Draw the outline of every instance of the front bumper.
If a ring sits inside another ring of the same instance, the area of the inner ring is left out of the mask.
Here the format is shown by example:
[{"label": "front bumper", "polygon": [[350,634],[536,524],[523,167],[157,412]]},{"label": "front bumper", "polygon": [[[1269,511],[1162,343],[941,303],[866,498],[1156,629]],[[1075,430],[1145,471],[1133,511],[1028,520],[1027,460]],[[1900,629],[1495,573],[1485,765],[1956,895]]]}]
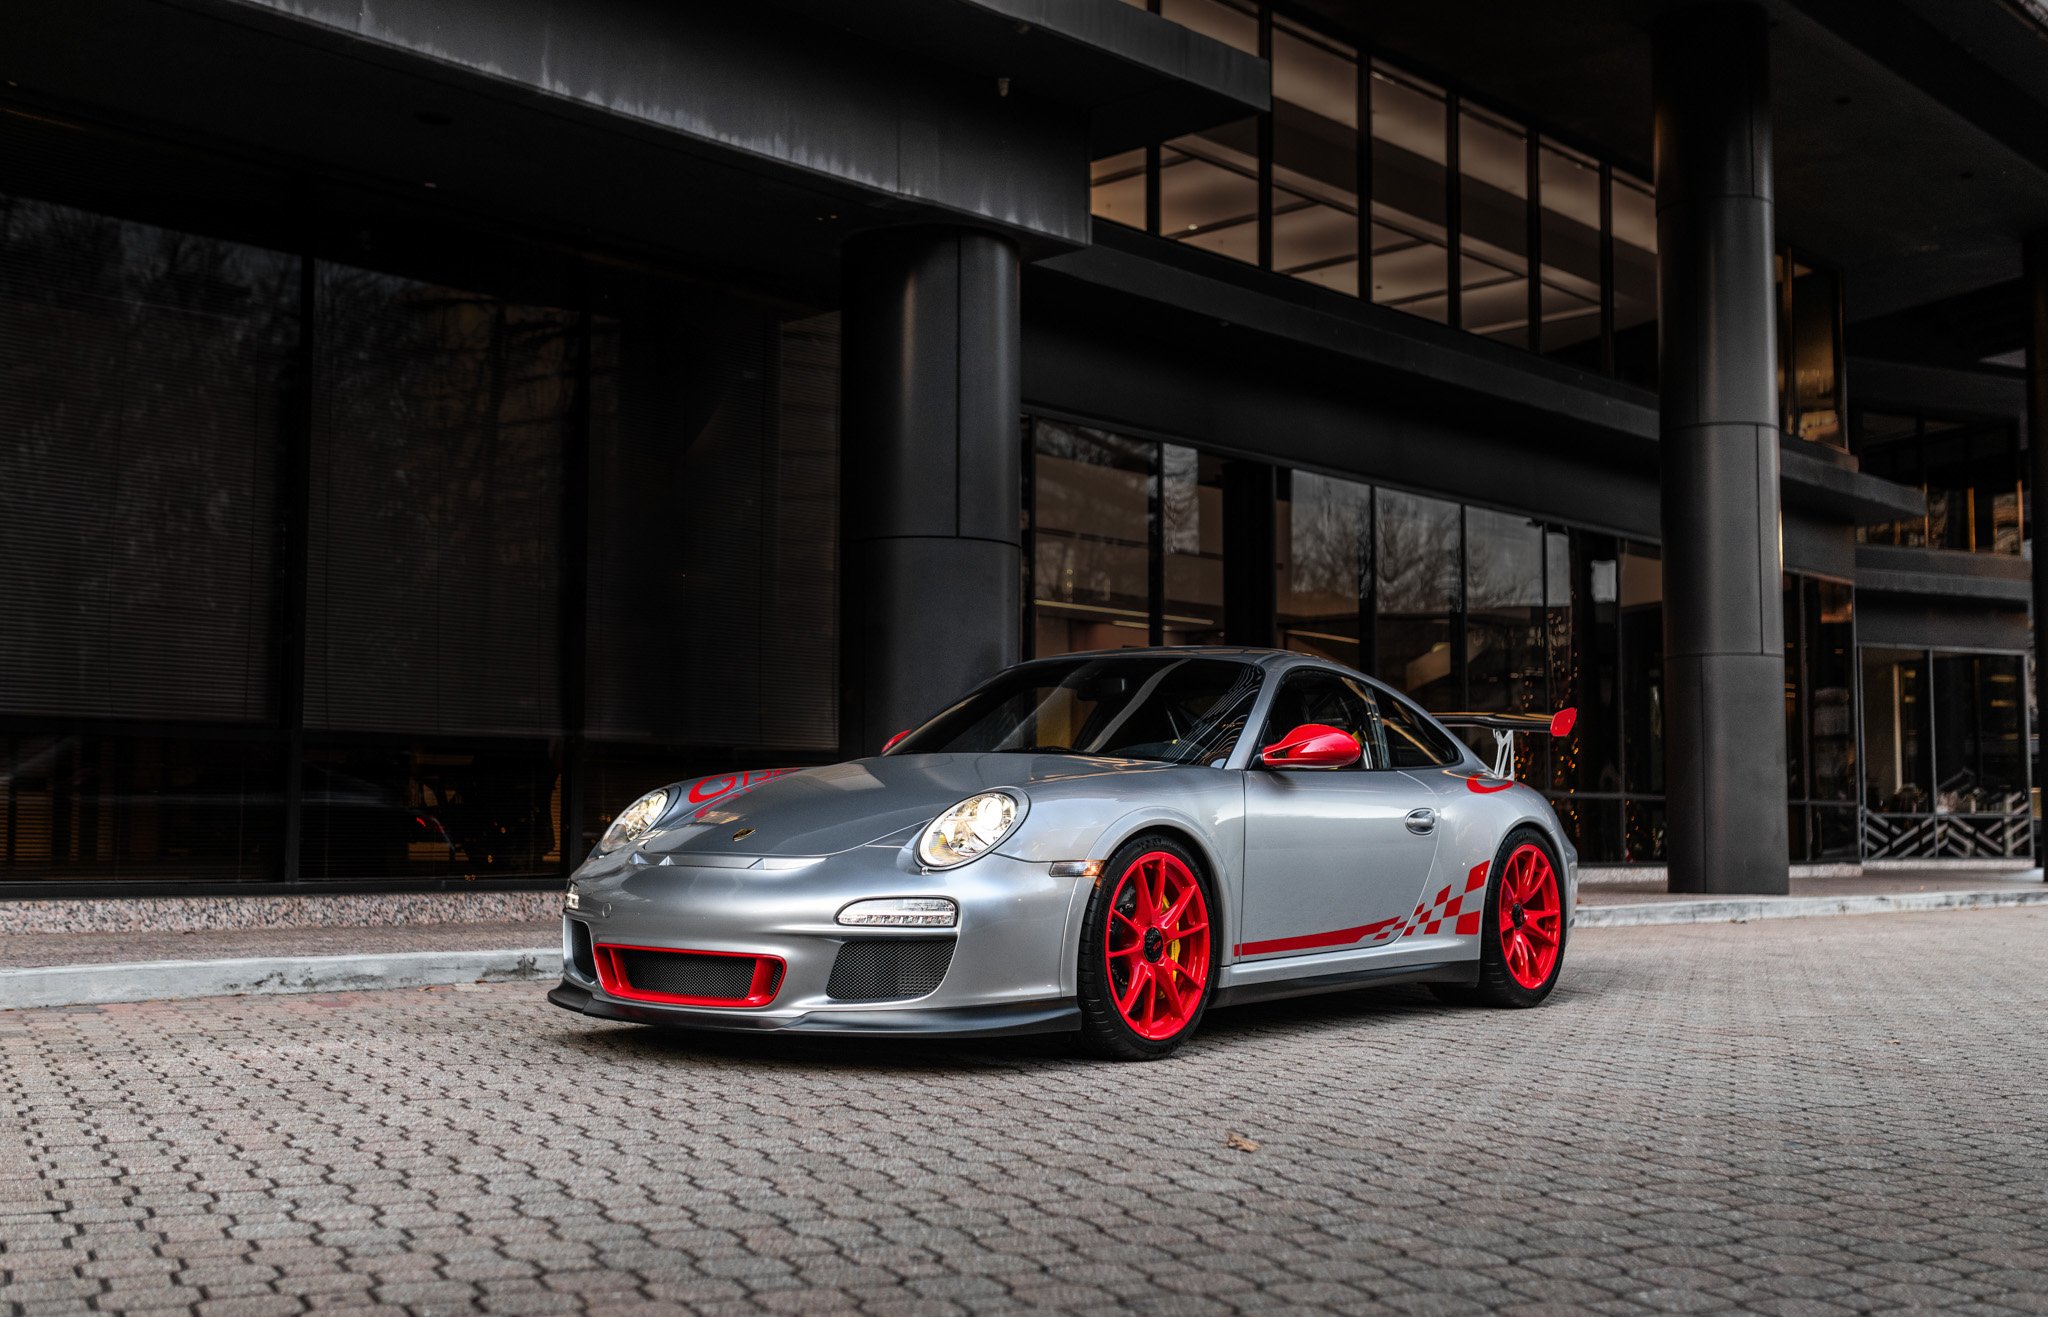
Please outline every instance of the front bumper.
[{"label": "front bumper", "polygon": [[[814,860],[767,860],[632,851],[591,860],[571,880],[576,906],[564,913],[563,982],[548,995],[556,1005],[600,1018],[732,1031],[883,1036],[922,1034],[971,1038],[1078,1029],[1072,961],[1088,880],[1052,877],[1046,865],[993,854],[954,870],[928,873],[906,858],[900,846],[871,845]],[[593,950],[599,946],[769,957],[782,963],[771,998],[757,1005],[639,1001],[609,965],[606,978],[595,973]],[[880,942],[928,941],[950,936],[952,954],[936,987],[912,997],[858,998],[833,976],[842,948]],[[945,896],[958,905],[957,925],[951,929],[841,926],[836,915],[851,902],[875,898]]]},{"label": "front bumper", "polygon": [[598,1018],[627,1022],[723,1031],[861,1037],[942,1036],[956,1038],[983,1038],[1078,1030],[1080,1014],[1072,1000],[1002,1006],[939,1008],[916,1006],[887,1006],[812,1012],[793,1016],[742,1009],[700,1009],[653,1006],[612,999],[598,990],[585,989],[567,978],[547,995],[554,1005]]}]

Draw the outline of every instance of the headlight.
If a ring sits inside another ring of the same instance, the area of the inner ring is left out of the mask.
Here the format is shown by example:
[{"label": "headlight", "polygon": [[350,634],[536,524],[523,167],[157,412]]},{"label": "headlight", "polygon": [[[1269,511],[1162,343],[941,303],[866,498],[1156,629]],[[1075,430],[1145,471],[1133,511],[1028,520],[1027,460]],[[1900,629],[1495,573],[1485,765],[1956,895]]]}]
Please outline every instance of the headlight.
[{"label": "headlight", "polygon": [[942,869],[964,864],[991,850],[1008,836],[1021,820],[1024,812],[1021,799],[1005,791],[993,791],[972,796],[949,808],[930,824],[917,843],[919,861],[929,868]]},{"label": "headlight", "polygon": [[598,845],[599,851],[608,853],[643,836],[664,813],[669,797],[666,789],[659,789],[642,796],[619,813],[604,833]]}]

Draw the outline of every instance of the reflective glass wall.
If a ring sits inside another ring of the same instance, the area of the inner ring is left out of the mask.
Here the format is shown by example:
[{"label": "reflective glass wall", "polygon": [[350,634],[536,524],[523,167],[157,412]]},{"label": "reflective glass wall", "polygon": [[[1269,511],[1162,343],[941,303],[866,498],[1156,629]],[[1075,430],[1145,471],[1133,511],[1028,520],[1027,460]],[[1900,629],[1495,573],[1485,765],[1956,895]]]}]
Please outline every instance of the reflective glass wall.
[{"label": "reflective glass wall", "polygon": [[1928,511],[1922,516],[1861,528],[1858,537],[1869,543],[2022,556],[2031,532],[2025,508],[2024,457],[2016,424],[2009,418],[1970,418],[1864,411],[1855,414],[1856,451],[1863,471],[1924,490]]},{"label": "reflective glass wall", "polygon": [[1790,850],[1793,861],[1854,860],[1858,854],[1858,742],[1853,588],[1848,582],[1788,574],[1784,582],[1785,684]]},{"label": "reflective glass wall", "polygon": [[439,240],[431,213],[359,252],[304,243],[305,223],[282,224],[272,244],[108,214],[32,194],[0,194],[0,883],[445,882],[554,879],[584,855],[610,809],[689,771],[821,761],[836,747],[837,322],[648,274],[623,282],[461,225]]},{"label": "reflective glass wall", "polygon": [[1869,647],[1861,651],[1863,715],[1863,853],[1870,858],[2011,858],[2028,854],[2032,839],[2027,722],[2026,655],[2014,653],[1966,653]]},{"label": "reflective glass wall", "polygon": [[1655,382],[1655,215],[1649,182],[1540,131],[1504,107],[1489,105],[1358,45],[1340,32],[1253,0],[1128,0],[1267,61],[1272,69],[1272,112],[1094,162],[1093,210],[1097,217],[1647,386]]},{"label": "reflective glass wall", "polygon": [[[1657,232],[1652,182],[1585,148],[1559,139],[1508,108],[1434,80],[1341,32],[1259,0],[1126,0],[1270,62],[1272,112],[1094,162],[1092,208],[1095,216],[1640,385],[1657,384]],[[1786,248],[1776,256],[1783,433],[1845,449],[1840,276],[1820,263]]]}]

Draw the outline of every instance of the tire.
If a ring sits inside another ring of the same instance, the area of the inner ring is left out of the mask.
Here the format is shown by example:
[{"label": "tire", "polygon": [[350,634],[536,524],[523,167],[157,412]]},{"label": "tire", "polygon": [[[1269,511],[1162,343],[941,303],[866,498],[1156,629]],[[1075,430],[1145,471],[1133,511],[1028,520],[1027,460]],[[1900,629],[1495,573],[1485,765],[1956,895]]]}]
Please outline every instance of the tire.
[{"label": "tire", "polygon": [[1077,984],[1082,1020],[1079,1043],[1092,1055],[1126,1061],[1160,1060],[1172,1054],[1195,1032],[1214,992],[1219,966],[1220,930],[1214,926],[1216,907],[1212,882],[1197,858],[1183,845],[1161,834],[1144,834],[1123,845],[1109,861],[1090,898],[1080,939]]},{"label": "tire", "polygon": [[[1559,867],[1551,843],[1536,828],[1522,827],[1508,833],[1494,859],[1482,923],[1478,982],[1470,985],[1431,985],[1438,999],[1454,1004],[1516,1009],[1539,1006],[1552,992],[1564,962],[1566,932]],[[1554,945],[1544,946],[1548,937],[1555,937]]]}]

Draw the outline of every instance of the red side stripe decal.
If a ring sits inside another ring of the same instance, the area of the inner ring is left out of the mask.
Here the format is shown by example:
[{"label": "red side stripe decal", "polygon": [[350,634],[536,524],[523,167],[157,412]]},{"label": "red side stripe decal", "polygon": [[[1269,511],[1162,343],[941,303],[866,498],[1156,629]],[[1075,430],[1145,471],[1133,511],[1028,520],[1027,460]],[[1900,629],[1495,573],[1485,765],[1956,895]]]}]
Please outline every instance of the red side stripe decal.
[{"label": "red side stripe decal", "polygon": [[1400,924],[1402,920],[1396,917],[1363,926],[1254,942],[1238,944],[1233,950],[1236,955],[1258,955],[1346,945],[1358,942],[1371,935]]},{"label": "red side stripe decal", "polygon": [[[1370,938],[1375,942],[1387,941],[1417,933],[1436,934],[1449,922],[1455,934],[1468,936],[1480,932],[1490,862],[1481,862],[1470,870],[1463,890],[1454,894],[1449,885],[1439,891],[1428,905],[1418,905],[1406,919],[1398,917],[1363,926],[1235,945],[1233,955],[1252,956],[1348,945]],[[1476,896],[1477,909],[1464,909],[1466,898]]]}]

